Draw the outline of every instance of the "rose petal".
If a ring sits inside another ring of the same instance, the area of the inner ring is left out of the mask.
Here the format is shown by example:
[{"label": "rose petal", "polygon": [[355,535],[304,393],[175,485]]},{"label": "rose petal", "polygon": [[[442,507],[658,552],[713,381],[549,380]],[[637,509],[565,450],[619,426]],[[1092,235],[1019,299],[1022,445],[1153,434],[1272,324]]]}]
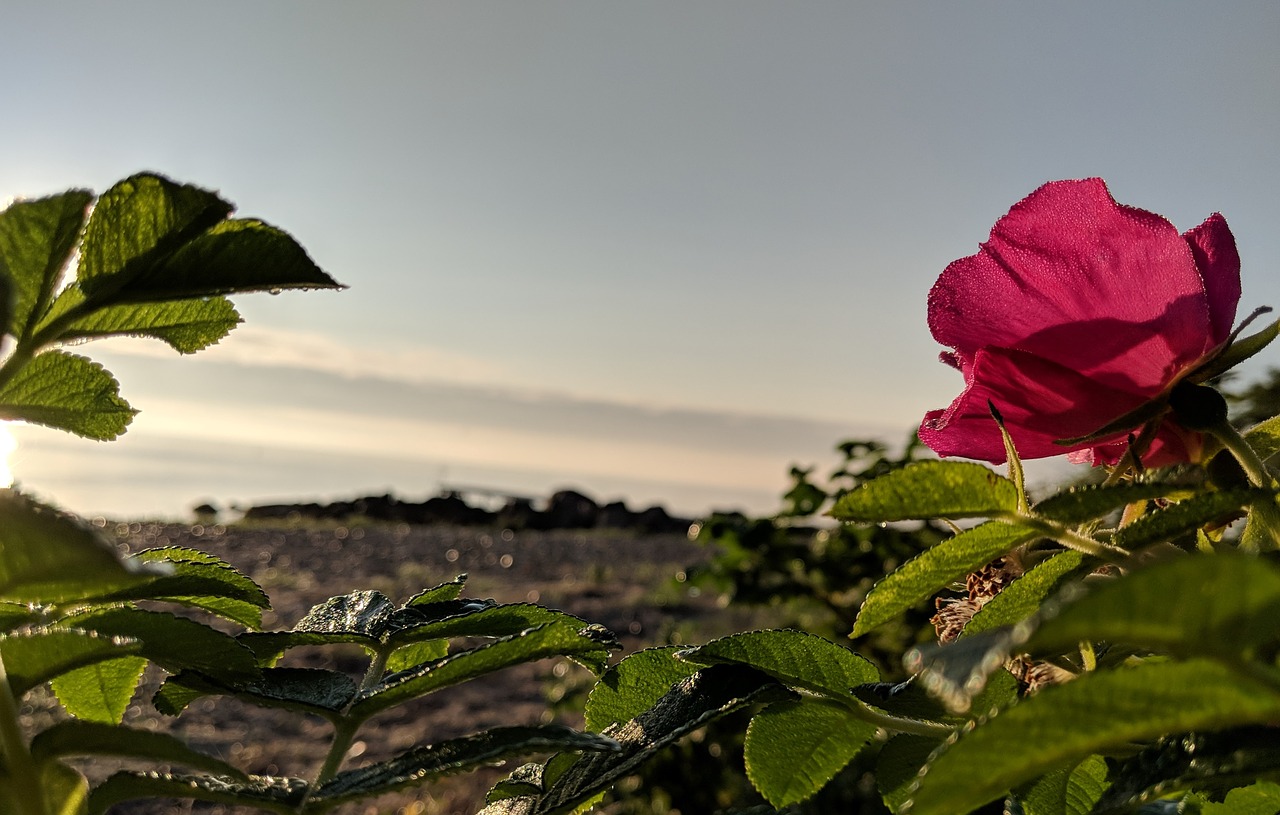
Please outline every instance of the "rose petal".
[{"label": "rose petal", "polygon": [[1215,346],[1208,296],[1189,244],[1165,218],[1115,203],[1101,179],[1047,183],[1011,209],[997,224],[979,253],[950,264],[929,293],[929,325],[937,341],[952,348],[963,364],[987,346],[1018,348],[1077,371],[1096,382],[1153,396],[1161,392],[1175,373],[1194,363]]},{"label": "rose petal", "polygon": [[1042,458],[1100,446],[1097,442],[1068,446],[1057,444],[1060,439],[1085,436],[1145,402],[1144,397],[1108,387],[1059,364],[1027,352],[1000,348],[979,350],[974,358],[971,383],[947,409],[928,412],[919,430],[921,440],[941,456],[961,456],[999,464],[1006,460],[1002,437],[987,405],[990,400],[999,410],[1020,457]]},{"label": "rose petal", "polygon": [[1215,212],[1198,227],[1183,233],[1203,278],[1209,306],[1212,330],[1215,344],[1220,344],[1226,340],[1232,331],[1239,299],[1241,295],[1240,268],[1240,259],[1234,238],[1224,218]]}]

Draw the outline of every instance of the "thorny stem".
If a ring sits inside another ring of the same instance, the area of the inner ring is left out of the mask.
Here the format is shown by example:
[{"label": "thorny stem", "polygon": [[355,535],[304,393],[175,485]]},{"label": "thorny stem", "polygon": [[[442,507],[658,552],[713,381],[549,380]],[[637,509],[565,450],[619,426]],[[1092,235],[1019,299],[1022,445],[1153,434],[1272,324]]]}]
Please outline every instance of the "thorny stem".
[{"label": "thorny stem", "polygon": [[[1265,489],[1276,489],[1277,483],[1263,460],[1238,430],[1225,420],[1215,424],[1209,431],[1238,461],[1252,485]],[[1274,498],[1264,499],[1251,505],[1251,514],[1256,513],[1256,520],[1262,524],[1272,542],[1272,549],[1280,545],[1280,507]]]},{"label": "thorny stem", "polygon": [[19,723],[17,703],[8,680],[2,659],[0,659],[0,743],[3,747],[2,754],[8,770],[8,778],[15,794],[21,815],[46,815],[46,809],[37,769],[23,737]]}]

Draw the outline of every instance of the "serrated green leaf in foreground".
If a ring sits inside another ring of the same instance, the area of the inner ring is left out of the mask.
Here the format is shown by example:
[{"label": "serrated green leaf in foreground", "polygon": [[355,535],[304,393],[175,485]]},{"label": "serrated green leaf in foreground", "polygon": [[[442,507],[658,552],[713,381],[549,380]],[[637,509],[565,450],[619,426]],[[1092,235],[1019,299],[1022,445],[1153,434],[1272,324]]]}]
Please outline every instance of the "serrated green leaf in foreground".
[{"label": "serrated green leaf in foreground", "polygon": [[1086,556],[1073,550],[1068,550],[1056,554],[1043,561],[1005,587],[978,610],[962,630],[961,638],[1003,626],[1013,625],[1031,617],[1038,612],[1044,600],[1054,593],[1081,570]]},{"label": "serrated green leaf in foreground", "polygon": [[[111,306],[90,313],[74,321],[60,336],[61,341],[87,340],[109,337],[145,337],[161,340],[180,353],[187,354],[194,353],[215,344],[229,334],[241,321],[239,314],[230,301],[222,297]],[[69,290],[59,297],[58,307],[66,308],[62,301],[74,290]]]},{"label": "serrated green leaf in foreground", "polygon": [[695,674],[699,666],[690,662],[676,659],[674,655],[681,650],[678,646],[666,646],[643,650],[627,656],[607,671],[591,690],[585,707],[585,721],[588,729],[598,733],[611,725],[626,722],[649,709],[677,683]]},{"label": "serrated green leaf in foreground", "polygon": [[1108,768],[1104,759],[1099,756],[1091,756],[1074,767],[1055,771],[1046,775],[1019,796],[1024,815],[1089,815],[1107,787]]},{"label": "serrated green leaf in foreground", "polygon": [[118,382],[102,366],[83,357],[59,351],[48,351],[37,356],[0,388],[0,420],[29,422],[68,431],[89,439],[103,441],[112,440],[124,433],[137,412],[119,395]]},{"label": "serrated green leaf in foreground", "polygon": [[876,734],[878,726],[856,718],[843,704],[815,699],[805,699],[773,704],[752,718],[746,737],[745,754],[747,774],[752,783],[772,806],[782,807],[797,803],[815,794],[860,751]]},{"label": "serrated green leaf in foreground", "polygon": [[125,657],[100,662],[64,673],[52,680],[52,688],[59,701],[68,712],[79,719],[94,722],[119,724],[137,687],[147,663],[143,657]]},{"label": "serrated green leaf in foreground", "polygon": [[1048,653],[1070,648],[1082,641],[1110,641],[1188,656],[1217,654],[1230,658],[1250,655],[1260,647],[1280,640],[1274,621],[1280,616],[1280,569],[1255,557],[1226,552],[1212,555],[1180,555],[1134,571],[1122,577],[1100,585],[1038,626],[1026,646],[1031,653]]},{"label": "serrated green leaf in foreground", "polygon": [[696,664],[742,664],[761,670],[787,685],[847,700],[855,687],[879,681],[879,672],[871,662],[841,646],[815,635],[792,630],[764,630],[731,635],[682,652],[680,657]]},{"label": "serrated green leaf in foreground", "polygon": [[948,461],[925,461],[912,464],[868,482],[843,496],[829,514],[839,520],[858,522],[887,522],[918,519],[958,519],[980,517],[1005,517],[1015,515],[1020,504],[1016,484],[987,467],[976,463]]},{"label": "serrated green leaf in foreground", "polygon": [[876,584],[868,594],[859,612],[852,635],[856,638],[893,619],[971,572],[1040,535],[1037,530],[1000,521],[991,521],[958,534],[937,544],[904,564]]},{"label": "serrated green leaf in foreground", "polygon": [[1197,660],[1186,662],[1150,662],[1133,668],[1087,674],[1061,686],[1052,687],[993,718],[964,735],[930,765],[905,812],[915,815],[962,815],[1043,774],[1131,742],[1151,739],[1167,733],[1220,728],[1273,720],[1280,715],[1280,688],[1240,675],[1215,662]]},{"label": "serrated green leaf in foreground", "polygon": [[73,190],[53,196],[11,204],[0,215],[0,270],[7,270],[12,289],[12,325],[5,323],[3,330],[21,338],[25,335],[32,320],[48,302],[61,280],[66,264],[79,237],[93,194],[86,190]]},{"label": "serrated green leaf in foreground", "polygon": [[123,561],[113,544],[97,530],[77,518],[42,505],[11,489],[0,489],[0,600],[27,603],[55,604],[97,596],[145,583],[168,572],[165,567]]}]

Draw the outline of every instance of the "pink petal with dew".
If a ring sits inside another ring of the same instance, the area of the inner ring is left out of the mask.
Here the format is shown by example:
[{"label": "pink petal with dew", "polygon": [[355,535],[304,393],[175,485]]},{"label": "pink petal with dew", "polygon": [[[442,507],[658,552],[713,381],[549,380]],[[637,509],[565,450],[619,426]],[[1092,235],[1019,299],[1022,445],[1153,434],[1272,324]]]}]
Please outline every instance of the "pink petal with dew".
[{"label": "pink petal with dew", "polygon": [[[1146,401],[1144,397],[1105,386],[1061,365],[1026,352],[999,348],[988,348],[977,351],[968,386],[946,410],[930,411],[918,431],[923,442],[941,456],[961,456],[1000,464],[1006,460],[1002,437],[987,404],[993,402],[1001,414],[1020,457],[1025,459],[1044,458],[1093,447],[1098,443],[1066,446],[1057,443],[1060,439],[1086,436]],[[1124,440],[1123,431],[1113,439]]]},{"label": "pink petal with dew", "polygon": [[1203,279],[1209,307],[1212,332],[1215,345],[1219,345],[1228,338],[1232,330],[1241,293],[1240,270],[1240,259],[1234,238],[1223,217],[1216,212],[1198,226],[1184,234]]},{"label": "pink petal with dew", "polygon": [[936,340],[954,349],[962,364],[971,361],[979,349],[992,346],[1023,349],[1114,387],[1154,395],[1161,392],[1171,377],[1213,349],[1209,300],[1189,244],[1167,220],[1146,211],[1116,204],[1101,179],[1051,182],[1039,188],[998,221],[979,253],[949,264],[929,294],[929,324]]}]

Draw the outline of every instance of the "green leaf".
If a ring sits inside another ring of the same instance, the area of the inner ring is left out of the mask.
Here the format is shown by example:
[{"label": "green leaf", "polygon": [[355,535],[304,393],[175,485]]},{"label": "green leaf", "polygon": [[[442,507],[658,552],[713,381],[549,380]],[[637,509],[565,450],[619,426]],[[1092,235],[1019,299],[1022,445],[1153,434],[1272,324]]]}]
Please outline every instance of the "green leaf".
[{"label": "green leaf", "polygon": [[1132,551],[1154,543],[1167,541],[1212,521],[1231,515],[1242,507],[1259,500],[1274,500],[1274,491],[1258,489],[1236,489],[1200,493],[1190,498],[1147,513],[1129,524],[1117,530],[1112,539],[1113,544]]},{"label": "green leaf", "polygon": [[1280,784],[1273,781],[1261,781],[1250,786],[1231,790],[1222,803],[1206,803],[1201,810],[1201,815],[1273,815],[1280,810]]},{"label": "green leaf", "polygon": [[924,601],[957,580],[1024,543],[1038,537],[1040,533],[1032,528],[992,521],[967,530],[939,543],[905,563],[874,586],[865,599],[857,618],[852,636],[859,637]]},{"label": "green leaf", "polygon": [[394,646],[432,639],[460,637],[500,637],[515,634],[542,625],[563,625],[574,631],[582,630],[590,624],[584,620],[564,612],[528,603],[497,605],[466,603],[464,612],[440,618],[430,612],[442,603],[435,603],[430,605],[407,607],[396,611],[386,626],[387,632],[385,642]]},{"label": "green leaf", "polygon": [[404,605],[409,606],[425,605],[439,602],[456,600],[460,597],[468,576],[464,573],[457,576],[454,580],[442,583],[432,588],[423,590],[408,600]]},{"label": "green leaf", "polygon": [[1218,663],[1199,660],[1184,662],[1148,662],[1133,668],[1089,673],[1063,685],[1048,688],[968,732],[929,766],[913,799],[912,815],[961,815],[1042,774],[1131,742],[1155,738],[1165,733],[1220,728],[1272,720],[1280,713],[1280,694],[1268,684],[1238,675]]},{"label": "green leaf", "polygon": [[89,786],[87,780],[78,770],[60,763],[50,763],[40,767],[41,785],[45,799],[45,811],[50,815],[84,815],[89,794]]},{"label": "green leaf", "polygon": [[[194,353],[215,344],[230,333],[241,321],[240,315],[230,301],[222,296],[198,299],[108,306],[94,311],[74,321],[60,336],[61,341],[89,340],[117,336],[158,338],[180,353],[187,354]],[[81,299],[77,289],[67,289],[59,298],[54,307],[61,309],[67,308],[64,298]]]},{"label": "green leaf", "polygon": [[627,722],[650,708],[676,684],[695,674],[699,667],[686,661],[676,659],[675,654],[681,650],[677,645],[646,649],[627,656],[607,671],[591,690],[586,703],[585,720],[587,729],[599,732],[611,725]]},{"label": "green leaf", "polygon": [[369,690],[362,693],[351,709],[351,714],[359,720],[391,707],[449,686],[510,666],[556,656],[584,656],[607,659],[608,650],[589,634],[571,631],[563,626],[545,625],[468,650],[456,653],[408,672],[390,675]]},{"label": "green leaf", "polygon": [[58,286],[84,224],[88,206],[94,198],[88,190],[72,190],[61,194],[45,198],[14,203],[0,213],[0,270],[8,269],[12,315],[6,309],[0,333],[10,333],[21,338],[27,336],[32,322],[48,304]]},{"label": "green leaf", "polygon": [[474,735],[441,742],[412,750],[398,757],[339,774],[316,791],[312,799],[326,806],[348,801],[362,799],[418,785],[444,775],[470,770],[516,756],[563,751],[592,751],[615,752],[620,749],[616,741],[599,735],[578,732],[564,726],[545,726],[497,728]]},{"label": "green leaf", "polygon": [[137,412],[119,395],[118,382],[102,366],[83,357],[59,351],[48,351],[35,357],[0,388],[0,419],[25,421],[64,430],[95,440],[111,440],[123,434]]},{"label": "green leaf", "polygon": [[0,657],[3,661],[9,683],[15,695],[20,696],[32,688],[66,672],[97,663],[138,653],[142,646],[139,642],[99,636],[91,632],[65,629],[34,628],[17,631],[0,637]]},{"label": "green leaf", "polygon": [[1254,557],[1225,553],[1210,555],[1182,555],[1156,563],[1100,585],[1040,625],[1025,646],[1032,653],[1055,653],[1083,641],[1109,641],[1185,655],[1219,655],[1232,660],[1280,640],[1275,621],[1280,614],[1280,569]]},{"label": "green leaf", "polygon": [[40,504],[11,489],[0,489],[0,600],[23,603],[56,604],[104,594],[147,582],[163,572],[163,568],[122,561],[113,543],[99,531],[73,516]]},{"label": "green leaf", "polygon": [[240,636],[240,642],[252,650],[258,660],[265,663],[272,661],[287,649],[300,646],[345,643],[358,644],[372,654],[379,649],[389,628],[395,605],[386,595],[376,591],[357,591],[345,595],[332,597],[314,607],[288,632],[247,633]]},{"label": "green leaf", "polygon": [[392,673],[411,670],[426,663],[440,659],[448,655],[449,651],[449,641],[441,639],[417,642],[398,648],[387,658],[386,671]]},{"label": "green leaf", "polygon": [[1107,787],[1107,764],[1101,756],[1091,756],[1073,768],[1056,770],[1039,779],[1027,792],[1020,796],[1024,815],[1089,815]]},{"label": "green leaf", "polygon": [[879,681],[879,673],[873,664],[859,655],[816,635],[791,630],[771,630],[735,634],[680,653],[681,658],[697,664],[744,664],[765,672],[786,685],[841,699],[847,700],[856,686]]},{"label": "green leaf", "polygon": [[[120,181],[100,197],[88,221],[81,248],[78,281],[89,302],[96,306],[124,302],[129,298],[120,296],[121,290],[152,272],[181,247],[222,221],[230,214],[232,207],[213,193],[190,185],[178,184],[159,175],[143,173]],[[190,296],[185,291],[172,296],[150,299],[175,299]]]},{"label": "green leaf", "polygon": [[[1280,321],[1276,321],[1254,334],[1242,339],[1235,340],[1223,353],[1195,372],[1194,381],[1203,382],[1218,376],[1258,353],[1273,341],[1280,333]],[[1254,316],[1269,309],[1255,312]]]},{"label": "green leaf", "polygon": [[180,547],[167,547],[142,551],[130,557],[128,561],[165,568],[169,573],[142,585],[98,598],[102,602],[145,599],[205,609],[219,616],[254,629],[261,625],[261,610],[270,608],[269,598],[256,583],[219,558],[196,550]]},{"label": "green leaf", "polygon": [[92,631],[104,636],[133,638],[141,642],[141,654],[172,673],[190,669],[227,681],[251,680],[261,675],[252,653],[230,636],[196,621],[167,613],[127,607],[88,611],[59,620],[58,627],[74,628]]},{"label": "green leaf", "polygon": [[32,740],[30,750],[38,763],[75,756],[101,756],[149,759],[168,764],[172,763],[231,777],[248,778],[239,769],[219,759],[191,749],[186,743],[172,735],[144,730],[73,720],[58,723],[38,733]]},{"label": "green leaf", "polygon": [[1246,440],[1260,457],[1267,460],[1280,453],[1280,416],[1275,416],[1252,427],[1244,434]]},{"label": "green leaf", "polygon": [[260,678],[232,684],[218,681],[198,673],[184,672],[169,678],[154,695],[152,704],[164,715],[176,716],[195,699],[212,695],[229,695],[258,706],[276,708],[311,714],[335,721],[345,711],[355,697],[357,689],[355,683],[347,675],[324,669],[283,668],[263,668]]},{"label": "green leaf", "polygon": [[290,236],[278,228],[254,219],[238,219],[219,223],[182,247],[151,269],[130,281],[120,294],[122,301],[137,302],[219,295],[241,292],[279,291],[285,289],[343,288],[317,266],[302,247]]},{"label": "green leaf", "polygon": [[966,625],[961,633],[962,637],[1004,626],[1012,625],[1029,618],[1038,612],[1045,599],[1057,591],[1080,571],[1085,559],[1081,553],[1069,550],[1052,556],[1009,584],[980,608]]},{"label": "green leaf", "polygon": [[917,519],[952,519],[1014,516],[1018,508],[1018,492],[1015,484],[983,465],[967,462],[943,461],[924,461],[911,464],[868,482],[840,498],[829,514],[842,521],[884,522]]},{"label": "green leaf", "polygon": [[249,776],[248,782],[216,776],[200,776],[150,772],[120,771],[111,776],[92,790],[89,799],[89,815],[105,815],[111,807],[121,802],[141,798],[176,798],[225,804],[237,807],[255,808],[285,815],[296,812],[306,793],[309,784],[301,779],[269,776]]},{"label": "green leaf", "polygon": [[898,734],[889,739],[881,749],[877,758],[875,776],[877,787],[885,803],[892,812],[900,812],[914,791],[921,768],[926,764],[941,744],[938,740],[907,734]]},{"label": "green leaf", "polygon": [[542,796],[505,798],[488,805],[479,815],[555,815],[580,811],[579,807],[636,770],[658,751],[714,720],[754,703],[772,702],[791,697],[790,693],[765,674],[742,665],[719,665],[703,669],[676,685],[651,708],[629,722],[609,728],[604,734],[616,740],[621,747],[618,753],[591,753],[583,756],[546,786]]},{"label": "green leaf", "polygon": [[1052,495],[1036,504],[1034,510],[1037,514],[1067,524],[1078,524],[1103,517],[1115,510],[1132,503],[1173,496],[1186,497],[1192,493],[1185,485],[1139,482],[1110,485],[1077,485]]},{"label": "green leaf", "polygon": [[797,803],[813,795],[850,761],[876,734],[877,726],[854,717],[846,706],[822,700],[797,700],[772,705],[753,717],[746,736],[745,749],[746,769],[751,782],[772,806],[782,807]]},{"label": "green leaf", "polygon": [[126,657],[97,663],[65,673],[53,679],[52,688],[59,701],[68,712],[80,719],[111,724],[119,724],[137,687],[147,663],[143,657]]}]

